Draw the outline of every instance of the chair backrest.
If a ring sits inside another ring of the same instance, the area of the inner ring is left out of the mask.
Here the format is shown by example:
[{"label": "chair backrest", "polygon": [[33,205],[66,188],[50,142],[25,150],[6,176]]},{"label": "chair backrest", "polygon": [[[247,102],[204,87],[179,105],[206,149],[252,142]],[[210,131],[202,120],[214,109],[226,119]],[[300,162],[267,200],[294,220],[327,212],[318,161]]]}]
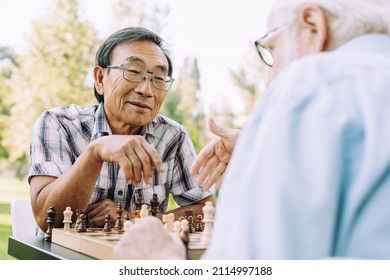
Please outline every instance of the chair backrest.
[{"label": "chair backrest", "polygon": [[38,227],[34,218],[30,201],[25,199],[18,199],[11,202],[11,214],[12,232],[13,236],[36,236],[38,233]]}]

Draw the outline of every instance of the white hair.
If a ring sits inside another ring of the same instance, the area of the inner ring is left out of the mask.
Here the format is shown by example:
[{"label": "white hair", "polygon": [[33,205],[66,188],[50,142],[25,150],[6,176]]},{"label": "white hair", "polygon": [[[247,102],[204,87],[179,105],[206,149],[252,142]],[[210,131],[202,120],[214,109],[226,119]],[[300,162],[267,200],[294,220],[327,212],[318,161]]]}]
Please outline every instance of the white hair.
[{"label": "white hair", "polygon": [[276,10],[279,15],[282,11],[285,17],[297,16],[300,8],[303,4],[316,4],[323,8],[328,16],[328,21],[331,38],[328,48],[333,49],[355,37],[370,33],[380,33],[390,35],[390,0],[274,0],[271,12],[272,15]]}]

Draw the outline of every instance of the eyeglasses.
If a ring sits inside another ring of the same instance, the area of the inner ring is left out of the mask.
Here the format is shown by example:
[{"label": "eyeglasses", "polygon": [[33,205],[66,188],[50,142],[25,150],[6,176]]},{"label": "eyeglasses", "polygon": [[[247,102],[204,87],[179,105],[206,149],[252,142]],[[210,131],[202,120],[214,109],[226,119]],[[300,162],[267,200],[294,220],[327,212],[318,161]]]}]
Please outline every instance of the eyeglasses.
[{"label": "eyeglasses", "polygon": [[262,42],[275,34],[276,32],[281,30],[289,25],[292,21],[288,22],[286,22],[282,25],[275,28],[259,39],[254,42],[256,43],[254,43],[258,53],[263,61],[266,65],[272,67],[274,62],[274,59],[272,54],[271,51],[262,45]]},{"label": "eyeglasses", "polygon": [[123,78],[128,81],[136,83],[139,83],[145,80],[148,73],[151,74],[151,83],[156,89],[164,91],[168,91],[175,79],[171,77],[160,72],[150,72],[143,68],[134,65],[128,64],[120,64],[118,65],[111,65],[104,67],[111,69],[123,69]]}]

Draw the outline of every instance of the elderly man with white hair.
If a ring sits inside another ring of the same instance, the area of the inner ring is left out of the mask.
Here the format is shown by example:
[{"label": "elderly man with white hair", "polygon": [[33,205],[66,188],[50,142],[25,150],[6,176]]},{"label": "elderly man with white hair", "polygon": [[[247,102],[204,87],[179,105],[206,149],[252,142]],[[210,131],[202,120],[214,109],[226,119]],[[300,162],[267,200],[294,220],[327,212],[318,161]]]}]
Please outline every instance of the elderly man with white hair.
[{"label": "elderly man with white hair", "polygon": [[[200,171],[199,183],[203,183],[206,189],[223,177],[217,204],[214,230],[210,246],[203,255],[203,259],[315,259],[333,257],[376,259],[388,259],[390,255],[390,50],[390,1],[368,0],[280,0],[274,2],[267,23],[268,33],[255,43],[262,60],[270,67],[268,91],[257,105],[250,119],[239,136],[237,131],[221,127],[211,122],[210,130],[218,136],[201,151],[193,167],[193,172]],[[132,235],[152,231],[154,236],[144,234],[141,247],[149,242],[158,244],[160,236],[166,236],[160,222],[150,221],[135,227]],[[137,247],[128,248],[129,244],[126,235],[116,250],[120,258],[148,258],[147,254],[136,256]],[[160,252],[167,252],[174,247],[174,242],[165,241],[166,246]],[[182,258],[182,254],[172,252],[169,258]]]}]

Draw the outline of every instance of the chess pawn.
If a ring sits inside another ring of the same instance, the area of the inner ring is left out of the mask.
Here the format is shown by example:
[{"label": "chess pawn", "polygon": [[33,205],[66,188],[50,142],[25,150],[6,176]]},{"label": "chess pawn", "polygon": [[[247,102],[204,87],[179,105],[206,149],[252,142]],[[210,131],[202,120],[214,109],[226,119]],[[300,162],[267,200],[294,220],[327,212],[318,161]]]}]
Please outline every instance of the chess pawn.
[{"label": "chess pawn", "polygon": [[149,215],[148,206],[145,204],[143,204],[140,211],[140,218],[142,219],[148,216]]},{"label": "chess pawn", "polygon": [[111,218],[110,214],[107,214],[105,217],[105,224],[103,230],[103,232],[111,232]]},{"label": "chess pawn", "polygon": [[80,220],[80,217],[79,219],[80,215],[84,213],[84,209],[76,209],[76,221],[74,227],[76,230],[79,226]]},{"label": "chess pawn", "polygon": [[182,233],[184,231],[188,231],[188,220],[186,219],[182,219],[180,223],[181,230],[180,233]]},{"label": "chess pawn", "polygon": [[165,229],[169,232],[172,232],[173,230],[174,214],[175,213],[170,213],[168,214],[163,214],[162,219],[162,220],[164,224]]},{"label": "chess pawn", "polygon": [[66,230],[70,230],[71,228],[71,226],[72,220],[71,220],[73,212],[71,209],[71,207],[66,207],[66,209],[63,213],[64,217],[63,224],[64,222],[64,229]]},{"label": "chess pawn", "polygon": [[138,197],[135,202],[136,207],[137,208],[135,209],[140,211],[142,207],[142,206],[144,203],[140,197]]},{"label": "chess pawn", "polygon": [[193,217],[192,216],[188,216],[187,221],[188,219],[188,233],[193,233],[194,231],[193,221]]},{"label": "chess pawn", "polygon": [[197,220],[195,228],[196,233],[197,232],[202,232],[203,230],[203,221],[202,223],[203,218],[201,214],[197,215]]},{"label": "chess pawn", "polygon": [[83,212],[83,214],[80,214],[79,218],[80,220],[79,225],[77,229],[78,232],[84,232],[88,231],[86,229],[86,216]]},{"label": "chess pawn", "polygon": [[181,223],[180,221],[174,221],[173,226],[173,231],[177,237],[178,238],[180,239]]},{"label": "chess pawn", "polygon": [[204,214],[203,216],[204,228],[201,239],[201,245],[207,247],[209,243],[211,238],[214,220],[215,208],[212,203],[211,201],[207,201],[205,205],[202,209]]},{"label": "chess pawn", "polygon": [[47,220],[48,228],[45,234],[44,240],[47,241],[51,241],[52,234],[52,230],[53,230],[56,219],[56,211],[54,206],[51,206],[47,212]]},{"label": "chess pawn", "polygon": [[119,204],[118,202],[118,206],[116,210],[116,219],[117,219],[115,224],[114,227],[115,230],[122,230],[123,228],[123,220],[122,222],[123,207],[121,201]]},{"label": "chess pawn", "polygon": [[133,223],[133,222],[129,220],[125,220],[123,224],[123,231],[127,231]]}]

